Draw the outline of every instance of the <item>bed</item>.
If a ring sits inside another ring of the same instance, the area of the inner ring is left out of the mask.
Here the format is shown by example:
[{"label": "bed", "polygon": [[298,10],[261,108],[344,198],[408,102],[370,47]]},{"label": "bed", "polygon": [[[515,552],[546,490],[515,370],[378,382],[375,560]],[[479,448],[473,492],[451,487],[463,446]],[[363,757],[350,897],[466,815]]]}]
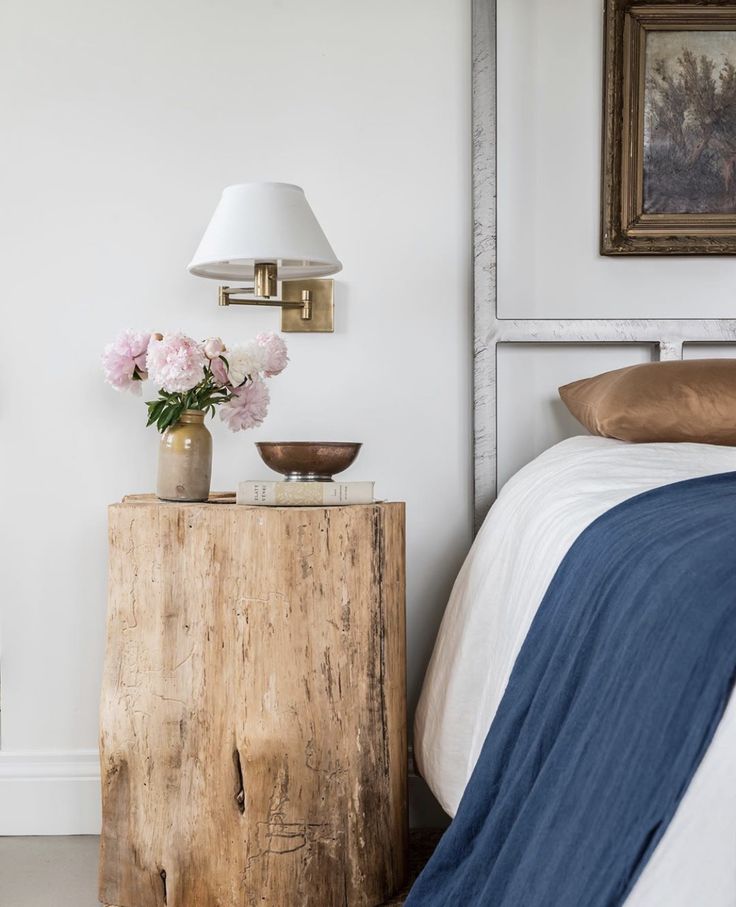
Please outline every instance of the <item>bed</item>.
[{"label": "bed", "polygon": [[[426,678],[416,717],[414,747],[419,770],[446,811],[454,816],[501,700],[515,662],[546,589],[571,545],[584,529],[613,507],[648,490],[684,480],[736,470],[736,448],[696,444],[632,444],[600,437],[581,436],[565,440],[539,456],[507,483],[481,529],[453,589]],[[675,815],[627,899],[627,907],[693,907],[726,907],[736,902],[736,700],[732,699]]]},{"label": "bed", "polygon": [[[551,658],[562,658],[549,637],[555,590],[584,559],[586,543],[597,536],[598,554],[590,573],[617,570],[618,559],[605,557],[605,539],[620,517],[649,507],[650,535],[670,538],[669,569],[697,589],[701,569],[675,553],[689,544],[688,506],[696,517],[701,498],[718,513],[720,559],[735,576],[719,592],[731,633],[735,632],[729,589],[736,587],[736,561],[728,541],[736,530],[736,497],[736,447],[691,443],[632,443],[581,434],[551,446],[513,476],[498,493],[498,352],[509,344],[586,344],[592,350],[606,344],[637,344],[650,350],[652,361],[681,360],[688,344],[733,344],[736,340],[736,320],[721,318],[612,319],[500,318],[497,302],[496,13],[494,0],[473,1],[474,398],[474,466],[476,539],[457,579],[436,642],[416,713],[413,750],[417,768],[454,822],[409,897],[408,907],[592,907],[624,904],[631,907],[732,907],[736,902],[736,717],[731,648],[719,664],[721,692],[710,701],[710,715],[698,732],[703,746],[690,750],[690,766],[668,794],[670,801],[629,861],[636,868],[605,893],[583,884],[565,889],[564,873],[587,869],[607,829],[589,826],[570,836],[570,827],[584,819],[569,806],[542,816],[554,833],[534,837],[541,792],[535,788],[536,767],[511,819],[499,804],[504,769],[516,759],[514,719],[526,709],[542,714],[531,692],[526,703],[518,697],[535,659],[542,678],[547,649],[534,647],[545,631]],[[495,873],[503,843],[526,823],[528,833],[521,848],[506,847],[504,873]],[[608,830],[607,846],[613,863],[633,842]],[[668,577],[664,568],[648,577],[661,602]],[[555,689],[554,709],[560,697],[576,700],[574,687]],[[558,873],[545,893],[547,863],[556,863]],[[614,586],[625,586],[626,563],[622,561]],[[666,726],[674,742],[688,729]],[[537,801],[537,813],[525,813],[525,798]],[[586,618],[586,601],[577,602],[579,621]],[[552,725],[540,735],[554,738],[560,729]],[[660,765],[670,737],[658,744]],[[479,889],[466,881],[489,876]],[[709,678],[708,664],[700,665],[700,676]],[[701,514],[703,533],[708,532],[708,516]],[[555,792],[555,778],[541,793]],[[653,704],[642,695],[642,709]]]}]

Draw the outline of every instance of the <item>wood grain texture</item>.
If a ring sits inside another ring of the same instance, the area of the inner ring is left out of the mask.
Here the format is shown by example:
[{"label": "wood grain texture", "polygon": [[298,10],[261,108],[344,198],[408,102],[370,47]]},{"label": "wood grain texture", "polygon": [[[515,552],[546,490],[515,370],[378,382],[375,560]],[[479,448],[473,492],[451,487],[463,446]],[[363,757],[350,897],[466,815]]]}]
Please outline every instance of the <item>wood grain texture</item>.
[{"label": "wood grain texture", "polygon": [[406,869],[406,746],[404,608],[404,504],[386,504],[333,508],[252,508],[223,504],[165,504],[138,498],[109,508],[110,552],[108,637],[101,706],[101,750],[103,813],[100,865],[100,901],[118,907],[279,907],[381,904],[402,886]]}]

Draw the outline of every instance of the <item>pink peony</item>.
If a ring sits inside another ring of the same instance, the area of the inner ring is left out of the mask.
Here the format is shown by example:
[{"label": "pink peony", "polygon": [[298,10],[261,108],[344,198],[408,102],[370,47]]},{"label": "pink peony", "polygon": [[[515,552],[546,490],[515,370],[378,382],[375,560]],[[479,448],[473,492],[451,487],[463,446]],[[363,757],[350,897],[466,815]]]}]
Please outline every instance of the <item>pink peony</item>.
[{"label": "pink peony", "polygon": [[209,364],[212,373],[217,384],[224,386],[229,385],[230,381],[225,363],[223,359],[219,357],[212,359]]},{"label": "pink peony", "polygon": [[226,348],[221,338],[215,337],[207,339],[204,343],[204,352],[208,359],[214,359],[220,356],[226,349]]},{"label": "pink peony", "polygon": [[147,378],[146,365],[146,352],[151,334],[126,330],[119,335],[113,342],[105,346],[102,358],[105,380],[117,390],[129,390],[136,394],[141,394],[141,382]]},{"label": "pink peony", "polygon": [[264,362],[265,364],[263,374],[267,377],[272,377],[281,373],[285,368],[288,362],[287,348],[286,344],[282,338],[272,332],[258,334],[256,338],[257,343],[265,350]]},{"label": "pink peony", "polygon": [[261,425],[267,415],[270,396],[268,389],[263,381],[258,378],[234,390],[232,399],[220,408],[220,417],[233,432],[249,429]]},{"label": "pink peony", "polygon": [[204,378],[204,368],[207,363],[202,344],[181,333],[172,333],[164,336],[162,340],[153,338],[149,341],[147,356],[147,367],[150,378],[157,386],[170,393],[185,392],[196,386]]}]

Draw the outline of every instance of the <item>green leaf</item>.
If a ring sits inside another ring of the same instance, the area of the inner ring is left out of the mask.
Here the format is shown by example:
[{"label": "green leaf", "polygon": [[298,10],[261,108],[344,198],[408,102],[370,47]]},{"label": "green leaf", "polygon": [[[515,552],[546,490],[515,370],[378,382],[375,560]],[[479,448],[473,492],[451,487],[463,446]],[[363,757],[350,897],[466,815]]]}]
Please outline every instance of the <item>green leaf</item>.
[{"label": "green leaf", "polygon": [[172,422],[172,415],[177,408],[167,403],[162,409],[156,421],[158,431],[163,432]]}]

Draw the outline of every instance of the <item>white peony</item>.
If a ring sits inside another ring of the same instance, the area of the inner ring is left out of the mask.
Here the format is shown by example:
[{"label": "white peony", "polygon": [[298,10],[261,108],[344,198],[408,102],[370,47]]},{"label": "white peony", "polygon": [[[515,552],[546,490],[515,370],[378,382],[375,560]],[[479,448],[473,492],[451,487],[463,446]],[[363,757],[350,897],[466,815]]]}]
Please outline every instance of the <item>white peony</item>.
[{"label": "white peony", "polygon": [[255,341],[251,341],[245,344],[236,345],[225,354],[228,365],[228,371],[231,384],[235,387],[242,385],[249,377],[255,378],[262,373],[265,367],[267,352],[265,348]]}]

